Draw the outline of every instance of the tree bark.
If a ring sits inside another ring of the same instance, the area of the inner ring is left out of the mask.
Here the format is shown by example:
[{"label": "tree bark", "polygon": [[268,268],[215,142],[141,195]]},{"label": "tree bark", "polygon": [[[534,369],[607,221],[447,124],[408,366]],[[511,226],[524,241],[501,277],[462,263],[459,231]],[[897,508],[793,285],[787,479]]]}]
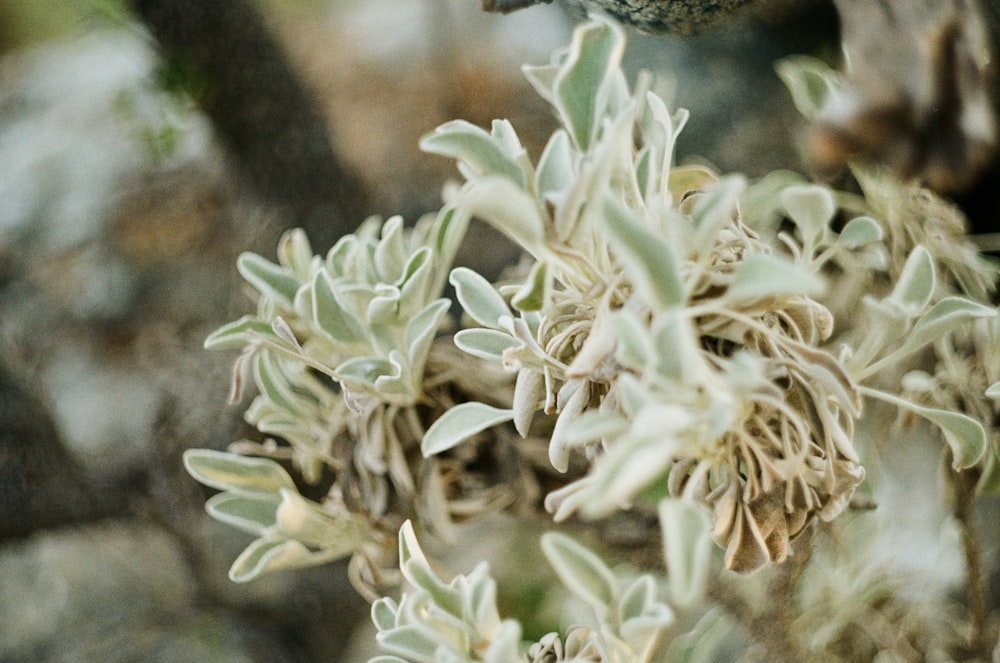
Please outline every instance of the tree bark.
[{"label": "tree bark", "polygon": [[343,235],[353,231],[366,215],[368,202],[362,181],[337,158],[329,128],[309,90],[302,83],[256,7],[249,0],[131,0],[132,7],[155,38],[167,63],[188,72],[196,87],[194,95],[210,119],[220,141],[240,173],[261,201],[289,215],[292,223],[305,227],[319,251]]}]

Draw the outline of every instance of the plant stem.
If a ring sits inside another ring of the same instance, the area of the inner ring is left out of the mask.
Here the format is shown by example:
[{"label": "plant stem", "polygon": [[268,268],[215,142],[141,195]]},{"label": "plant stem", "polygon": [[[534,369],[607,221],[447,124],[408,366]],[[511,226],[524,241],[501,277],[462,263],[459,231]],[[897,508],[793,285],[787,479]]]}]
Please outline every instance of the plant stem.
[{"label": "plant stem", "polygon": [[985,662],[991,660],[993,639],[988,631],[987,621],[988,612],[986,579],[983,574],[981,554],[975,521],[975,494],[978,477],[978,471],[962,471],[951,474],[955,493],[954,516],[960,522],[965,559],[966,581],[970,631],[970,647],[977,659]]},{"label": "plant stem", "polygon": [[805,541],[802,549],[777,568],[775,577],[769,582],[767,599],[762,606],[753,606],[741,596],[717,580],[709,583],[708,592],[709,598],[724,608],[744,627],[755,643],[764,649],[768,663],[803,663],[809,661],[828,661],[828,657],[810,652],[795,636],[794,624],[797,616],[796,611],[795,587],[811,555],[811,546]]}]

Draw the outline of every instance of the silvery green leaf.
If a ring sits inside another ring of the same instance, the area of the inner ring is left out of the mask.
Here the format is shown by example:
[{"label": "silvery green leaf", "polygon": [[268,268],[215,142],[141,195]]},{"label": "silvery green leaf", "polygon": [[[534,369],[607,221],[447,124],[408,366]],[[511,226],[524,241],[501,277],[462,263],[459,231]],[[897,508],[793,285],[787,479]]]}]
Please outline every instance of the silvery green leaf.
[{"label": "silvery green leaf", "polygon": [[656,590],[655,583],[652,577],[648,575],[642,575],[637,578],[623,591],[617,607],[617,615],[619,625],[642,615],[656,602]]},{"label": "silvery green leaf", "polygon": [[459,404],[449,409],[436,420],[426,432],[421,444],[421,450],[425,458],[442,453],[471,437],[489,428],[512,419],[514,411],[495,407],[472,401]]},{"label": "silvery green leaf", "polygon": [[420,388],[415,386],[412,372],[401,350],[392,349],[389,354],[388,359],[391,366],[391,371],[376,378],[374,384],[376,392],[386,401],[397,403],[409,404],[416,400],[419,394],[414,390]]},{"label": "silvery green leaf", "polygon": [[[618,437],[615,443],[596,465],[594,472],[594,497],[582,506],[583,516],[590,518],[600,518],[631,503],[635,496],[657,481],[664,479],[683,444],[677,434],[678,423],[668,420],[673,416],[689,417],[677,406],[648,406],[635,417],[631,429]],[[661,419],[661,410],[667,418]]]},{"label": "silvery green leaf", "polygon": [[734,268],[731,283],[724,296],[726,300],[736,305],[762,299],[796,295],[817,295],[823,292],[825,284],[822,278],[801,268],[786,260],[770,255],[756,253],[748,256]]},{"label": "silvery green leaf", "polygon": [[338,300],[335,288],[329,273],[326,269],[319,269],[314,276],[312,284],[312,315],[318,327],[333,340],[345,343],[357,343],[365,340],[366,332],[355,316],[349,313]]},{"label": "silvery green leaf", "polygon": [[462,619],[462,596],[458,591],[441,580],[434,572],[428,564],[420,560],[411,560],[401,567],[405,577],[410,584],[427,592],[435,606],[457,618]]},{"label": "silvery green leaf", "polygon": [[691,212],[691,217],[694,227],[694,236],[687,238],[691,253],[701,254],[712,246],[721,230],[733,221],[738,213],[738,201],[746,186],[745,177],[738,175],[728,175],[721,178],[718,182],[699,197]]},{"label": "silvery green leaf", "polygon": [[430,565],[420,546],[416,536],[412,522],[409,520],[405,520],[398,533],[399,553],[399,561],[401,570],[413,560],[428,566]]},{"label": "silvery green leaf", "polygon": [[655,369],[655,376],[665,378],[669,381],[682,382],[693,385],[702,385],[705,381],[704,375],[709,371],[704,365],[698,332],[689,318],[677,311],[664,311],[654,317],[649,333],[654,349],[655,364],[647,364],[646,369]]},{"label": "silvery green leaf", "polygon": [[524,173],[521,168],[506,150],[503,144],[485,130],[463,120],[455,120],[443,124],[420,140],[420,147],[425,151],[459,160],[467,165],[474,175],[480,177],[497,176],[502,177],[523,190],[526,183]]},{"label": "silvery green leaf", "polygon": [[492,639],[489,647],[483,656],[483,663],[522,663],[524,658],[518,653],[522,638],[522,633],[520,624],[514,620],[504,620],[492,635]]},{"label": "silvery green leaf", "polygon": [[405,334],[409,364],[415,373],[422,375],[426,359],[439,327],[450,306],[450,302],[446,299],[438,299],[429,304],[408,322]]},{"label": "silvery green leaf", "polygon": [[274,300],[287,310],[293,310],[295,295],[301,283],[286,269],[273,263],[254,253],[242,253],[237,260],[237,267],[239,272],[247,282],[263,295],[269,297]]},{"label": "silvery green leaf", "polygon": [[567,444],[574,446],[606,438],[614,438],[626,431],[628,427],[628,419],[615,412],[604,412],[597,410],[589,410],[584,412],[571,422],[565,433]]},{"label": "silvery green leaf", "polygon": [[631,651],[644,651],[655,644],[661,634],[674,620],[674,614],[665,604],[659,603],[653,605],[645,614],[635,617],[621,624],[619,632],[623,641],[627,643]]},{"label": "silvery green leaf", "polygon": [[542,311],[548,303],[551,284],[550,273],[546,262],[535,262],[530,271],[524,283],[514,294],[511,299],[512,306],[517,310],[522,312],[529,311]]},{"label": "silvery green leaf", "polygon": [[285,410],[295,415],[301,415],[299,404],[300,398],[289,384],[278,363],[277,359],[269,352],[261,352],[256,355],[253,367],[255,380],[260,390],[269,400]]},{"label": "silvery green leaf", "polygon": [[737,629],[724,611],[718,608],[713,608],[706,613],[692,630],[679,636],[672,641],[668,649],[668,660],[677,663],[714,663],[719,660],[719,647]]},{"label": "silvery green leaf", "polygon": [[850,220],[844,227],[837,238],[837,242],[842,246],[848,249],[854,250],[875,242],[881,241],[884,237],[883,227],[873,218],[866,216],[859,216]]},{"label": "silvery green leaf", "polygon": [[662,99],[650,90],[645,96],[646,105],[648,112],[646,123],[646,132],[652,134],[646,142],[657,145],[660,163],[655,164],[661,181],[657,183],[658,190],[662,192],[669,191],[669,180],[672,168],[674,144],[678,135],[686,124],[688,117],[688,112],[684,109],[680,109],[671,115]]},{"label": "silvery green leaf", "polygon": [[564,129],[558,129],[550,138],[539,160],[536,173],[536,189],[538,197],[544,201],[549,194],[565,191],[573,182],[575,168],[571,143],[568,135]]},{"label": "silvery green leaf", "polygon": [[[695,193],[706,193],[712,190],[720,184],[720,178],[710,169],[701,165],[694,164],[671,168],[667,181],[668,188],[674,200],[680,202],[685,195]],[[747,185],[744,177],[736,175],[730,175],[723,178],[731,181],[728,186],[716,193],[723,194],[723,203],[725,200],[725,195],[727,187],[741,185],[744,189]],[[725,220],[729,221],[736,208],[737,201],[734,201],[732,207],[723,214]],[[709,210],[717,203],[706,202],[702,204]],[[720,226],[724,224],[719,220]]]},{"label": "silvery green leaf", "polygon": [[981,423],[970,417],[961,413],[929,408],[922,408],[916,412],[940,428],[952,452],[953,458],[952,466],[957,471],[974,466],[982,457],[986,450],[987,444],[987,439],[985,431]]},{"label": "silvery green leaf", "polygon": [[787,186],[780,194],[780,199],[789,216],[799,229],[803,238],[803,243],[807,250],[811,250],[823,243],[823,239],[829,230],[829,224],[834,215],[836,208],[831,192],[825,187],[813,184]]},{"label": "silvery green leaf", "polygon": [[374,254],[374,264],[379,280],[383,283],[394,283],[399,279],[407,260],[407,253],[404,236],[402,216],[393,216],[383,224],[381,238],[376,246]]},{"label": "silvery green leaf", "polygon": [[610,88],[624,51],[624,31],[620,26],[605,20],[584,23],[574,31],[570,48],[569,56],[559,69],[553,85],[554,104],[560,115],[562,122],[581,151],[587,152],[595,138],[601,119],[605,116]]},{"label": "silvery green leaf", "polygon": [[371,609],[371,618],[378,631],[384,631],[392,629],[396,626],[396,616],[398,609],[397,603],[390,597],[382,597],[373,602]]},{"label": "silvery green leaf", "polygon": [[259,538],[252,542],[235,560],[229,571],[229,577],[232,581],[240,583],[247,582],[265,573],[277,570],[299,568],[321,564],[337,559],[325,551],[311,551],[299,541],[268,538]]},{"label": "silvery green leaf", "polygon": [[776,63],[775,67],[779,76],[789,90],[794,104],[800,113],[808,120],[814,120],[818,118],[827,101],[835,94],[840,84],[838,75],[829,65],[817,58],[801,55],[797,55],[784,58]]},{"label": "silvery green leaf", "polygon": [[664,552],[670,585],[671,597],[681,606],[692,606],[703,597],[707,585],[709,568],[713,560],[711,539],[712,525],[709,515],[697,505],[682,499],[668,498],[661,501],[658,509],[664,546]]},{"label": "silvery green leaf", "polygon": [[249,533],[260,536],[275,525],[275,515],[281,500],[279,496],[271,494],[264,494],[252,496],[241,495],[230,492],[224,492],[213,496],[206,501],[205,507],[207,512],[215,519]]},{"label": "silvery green leaf", "polygon": [[433,279],[429,284],[426,292],[428,297],[440,295],[443,291],[450,269],[456,254],[462,244],[471,219],[467,213],[457,213],[454,204],[447,204],[433,218],[426,243],[433,251]]},{"label": "silvery green leaf", "polygon": [[996,399],[1000,398],[1000,382],[996,382],[989,387],[984,394],[989,398]]},{"label": "silvery green leaf", "polygon": [[541,549],[562,582],[568,589],[595,609],[599,615],[615,604],[620,593],[618,580],[597,555],[565,535],[550,531],[541,536]]},{"label": "silvery green leaf", "polygon": [[651,398],[649,394],[638,381],[636,377],[627,373],[621,374],[615,384],[615,389],[620,402],[626,415],[633,415],[638,412],[644,407],[651,402]]},{"label": "silvery green leaf", "polygon": [[751,228],[764,236],[773,237],[777,231],[785,212],[780,202],[780,192],[789,185],[805,183],[804,177],[791,171],[783,170],[771,172],[750,184],[741,199],[742,220]]},{"label": "silvery green leaf", "polygon": [[459,199],[459,205],[469,214],[483,220],[508,237],[537,259],[545,259],[548,254],[545,243],[545,222],[536,201],[522,189],[509,180],[497,177],[487,177],[464,187]]},{"label": "silvery green leaf", "polygon": [[952,466],[956,471],[966,469],[973,466],[981,459],[987,448],[987,438],[985,430],[980,422],[962,413],[920,406],[907,400],[885,392],[864,388],[864,393],[874,396],[918,415],[928,420],[939,428],[951,450],[953,459]]},{"label": "silvery green leaf", "polygon": [[419,247],[410,257],[401,277],[400,292],[400,318],[408,318],[418,312],[430,295],[439,293],[430,293],[428,289],[434,272],[434,259],[431,249],[427,247]]},{"label": "silvery green leaf", "polygon": [[552,64],[548,65],[522,65],[522,71],[528,81],[540,96],[547,101],[554,104],[555,100],[553,92],[555,81],[560,69],[559,65]]},{"label": "silvery green leaf", "polygon": [[636,287],[653,310],[663,310],[683,305],[687,298],[677,259],[672,248],[637,219],[632,212],[615,200],[605,199],[602,207],[603,213],[602,219],[603,227],[627,274],[633,279]]},{"label": "silvery green leaf", "polygon": [[309,278],[314,255],[306,234],[302,229],[293,229],[284,233],[278,243],[277,256],[280,264],[289,269],[298,280],[304,281]]},{"label": "silvery green leaf", "polygon": [[491,329],[474,328],[461,330],[454,335],[455,345],[468,354],[487,360],[502,360],[504,350],[519,346],[519,342],[506,333]]},{"label": "silvery green leaf", "polygon": [[376,379],[381,376],[394,374],[394,368],[389,360],[381,357],[363,356],[356,356],[345,361],[336,367],[335,372],[337,379],[348,383],[359,384],[374,389]]},{"label": "silvery green leaf", "polygon": [[534,414],[540,406],[540,402],[544,396],[544,379],[542,373],[529,369],[522,369],[518,372],[515,383],[512,408],[513,412],[513,422],[516,430],[523,437],[527,437]]},{"label": "silvery green leaf", "polygon": [[246,315],[237,320],[226,324],[211,333],[204,342],[204,348],[209,349],[241,349],[245,346],[256,341],[267,340],[277,344],[285,345],[274,333],[269,322],[252,315]]},{"label": "silvery green leaf", "polygon": [[441,644],[435,633],[426,627],[415,624],[407,624],[376,634],[376,640],[382,649],[401,656],[410,663],[436,663],[435,652]]},{"label": "silvery green leaf", "polygon": [[569,467],[569,461],[570,451],[572,447],[567,438],[566,432],[572,423],[583,411],[589,400],[589,389],[585,380],[573,380],[566,383],[559,392],[558,399],[561,410],[549,440],[549,459],[553,467],[560,472],[566,472]]},{"label": "silvery green leaf", "polygon": [[358,518],[346,511],[335,513],[328,512],[318,504],[301,496],[297,491],[289,489],[281,489],[281,502],[275,514],[276,523],[288,536],[308,545],[324,549],[329,554],[340,557],[352,553],[362,542],[363,529]]},{"label": "silvery green leaf", "polygon": [[659,172],[654,162],[656,158],[656,153],[654,149],[651,145],[644,145],[639,151],[635,159],[635,177],[644,199],[648,199],[655,195],[659,182]]},{"label": "silvery green leaf", "polygon": [[635,313],[626,309],[620,309],[611,315],[611,325],[617,339],[616,358],[624,367],[639,371],[645,370],[656,354],[652,339],[646,326],[640,321]]},{"label": "silvery green leaf", "polygon": [[993,317],[997,316],[997,311],[990,307],[982,305],[962,297],[952,296],[939,301],[925,314],[918,319],[898,352],[902,355],[908,354],[917,350],[973,319]]},{"label": "silvery green leaf", "polygon": [[500,329],[498,322],[501,317],[511,316],[511,312],[506,303],[494,287],[483,277],[473,270],[463,267],[459,267],[452,270],[449,280],[456,290],[456,295],[459,302],[470,317],[485,328]]},{"label": "silvery green leaf", "polygon": [[395,656],[387,655],[380,655],[372,658],[368,660],[368,663],[411,663],[403,659]]},{"label": "silvery green leaf", "polygon": [[400,290],[395,286],[384,284],[378,284],[375,288],[375,295],[368,304],[366,315],[367,322],[372,326],[381,325],[392,326],[398,321],[401,295]]},{"label": "silvery green leaf", "polygon": [[189,474],[198,481],[211,487],[249,497],[278,494],[282,488],[294,489],[294,483],[286,471],[276,462],[266,458],[252,457],[206,449],[189,449],[183,453],[183,463]]},{"label": "silvery green leaf", "polygon": [[896,305],[909,316],[914,317],[924,310],[931,298],[935,288],[936,278],[933,257],[923,246],[916,246],[907,259],[891,294],[886,300]]}]

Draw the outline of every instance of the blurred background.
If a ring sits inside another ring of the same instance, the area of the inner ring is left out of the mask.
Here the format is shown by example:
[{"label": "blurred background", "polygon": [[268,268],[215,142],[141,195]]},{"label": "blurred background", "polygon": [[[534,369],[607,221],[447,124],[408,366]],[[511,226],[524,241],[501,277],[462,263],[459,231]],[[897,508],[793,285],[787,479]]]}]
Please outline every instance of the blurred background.
[{"label": "blurred background", "polygon": [[[232,356],[201,350],[207,333],[251,308],[234,269],[237,253],[250,249],[270,258],[285,228],[305,226],[318,253],[370,214],[402,214],[409,222],[439,206],[441,186],[457,174],[450,162],[418,152],[418,137],[453,117],[485,125],[498,116],[510,119],[535,160],[555,121],[520,74],[520,64],[546,62],[552,49],[566,44],[576,15],[555,3],[504,16],[484,14],[475,0],[35,0],[0,3],[0,658],[11,663],[49,661],[294,662],[365,660],[367,607],[350,588],[342,565],[275,574],[243,586],[230,583],[225,571],[249,539],[203,514],[205,492],[183,472],[179,455],[188,447],[224,448],[235,439],[260,437],[241,421],[241,405],[226,405]],[[629,67],[652,68],[669,99],[693,112],[678,153],[756,177],[777,168],[802,168],[795,141],[801,123],[772,69],[773,60],[795,51],[836,56],[836,20],[830,7],[783,15],[800,27],[756,19],[692,38],[630,36]],[[497,236],[476,227],[461,259],[491,274],[517,258]],[[480,536],[486,549],[504,535],[493,525]]]}]

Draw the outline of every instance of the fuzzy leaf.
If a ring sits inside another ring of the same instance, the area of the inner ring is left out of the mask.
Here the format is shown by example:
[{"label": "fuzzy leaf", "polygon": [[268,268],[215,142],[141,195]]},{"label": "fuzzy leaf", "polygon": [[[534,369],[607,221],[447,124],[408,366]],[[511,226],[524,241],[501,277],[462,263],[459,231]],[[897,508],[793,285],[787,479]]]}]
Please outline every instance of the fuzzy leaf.
[{"label": "fuzzy leaf", "polygon": [[996,382],[989,387],[984,394],[989,398],[996,399],[1000,398],[1000,382]]},{"label": "fuzzy leaf", "polygon": [[275,461],[264,458],[252,457],[206,449],[189,449],[183,453],[184,466],[190,475],[198,481],[213,488],[230,491],[239,495],[254,497],[278,494],[282,488],[294,489],[295,485],[288,473]]},{"label": "fuzzy leaf", "polygon": [[964,414],[956,412],[920,406],[905,399],[886,392],[864,388],[863,393],[873,396],[916,414],[928,420],[939,428],[951,450],[953,458],[952,466],[956,471],[972,467],[981,459],[987,448],[987,435],[981,423]]},{"label": "fuzzy leaf", "polygon": [[660,310],[681,306],[687,298],[677,260],[672,248],[634,217],[632,212],[616,201],[605,199],[603,206],[603,227],[624,268],[653,309]]},{"label": "fuzzy leaf", "polygon": [[594,608],[601,614],[616,602],[619,594],[619,584],[616,577],[597,555],[568,537],[556,532],[547,532],[541,536],[541,547],[546,557],[564,585],[577,596]]},{"label": "fuzzy leaf", "polygon": [[613,438],[627,430],[628,426],[628,420],[616,412],[604,412],[597,410],[588,410],[579,415],[570,425],[565,432],[567,443],[572,446],[578,445],[604,438]]},{"label": "fuzzy leaf", "polygon": [[954,296],[945,298],[939,301],[915,323],[913,329],[907,337],[899,351],[902,354],[908,354],[939,338],[969,321],[979,318],[995,317],[998,312],[994,309],[961,297]]},{"label": "fuzzy leaf", "polygon": [[482,329],[476,328],[462,330],[456,333],[454,337],[455,345],[468,354],[487,360],[502,360],[504,350],[519,346],[521,343],[506,333],[491,329]]},{"label": "fuzzy leaf", "polygon": [[532,267],[524,283],[511,298],[511,304],[519,311],[539,311],[544,308],[548,299],[550,284],[549,271],[545,262],[536,262]]},{"label": "fuzzy leaf", "polygon": [[399,607],[391,597],[382,597],[373,602],[371,610],[371,614],[372,620],[378,631],[386,631],[396,626],[396,614]]},{"label": "fuzzy leaf", "polygon": [[382,225],[382,236],[376,246],[373,258],[375,268],[381,282],[388,284],[394,283],[400,278],[407,260],[407,253],[403,227],[403,221],[401,216],[393,216]]},{"label": "fuzzy leaf", "polygon": [[611,324],[617,338],[616,358],[624,367],[636,370],[644,370],[656,355],[656,350],[647,328],[642,323],[635,314],[622,308],[611,315]]},{"label": "fuzzy leaf", "polygon": [[314,255],[306,234],[300,227],[285,232],[280,239],[277,248],[277,256],[280,264],[289,269],[298,280],[306,280],[309,276],[310,267],[313,261]]},{"label": "fuzzy leaf", "polygon": [[331,277],[326,269],[319,269],[314,277],[312,284],[312,315],[318,327],[332,339],[345,343],[356,343],[365,340],[366,336],[365,331],[356,318],[345,310],[337,298]]},{"label": "fuzzy leaf", "polygon": [[258,536],[264,535],[266,530],[273,527],[276,521],[275,515],[281,500],[279,496],[270,494],[254,496],[241,495],[230,492],[224,492],[211,497],[205,504],[206,511],[216,520]]},{"label": "fuzzy leaf", "polygon": [[463,308],[476,322],[484,327],[499,330],[498,320],[502,317],[511,315],[511,311],[504,300],[492,285],[483,277],[473,270],[463,267],[459,267],[452,270],[449,280],[456,290],[456,295]]},{"label": "fuzzy leaf", "polygon": [[837,242],[849,250],[857,249],[877,241],[881,241],[884,237],[884,232],[881,225],[873,218],[866,216],[860,216],[852,219],[845,225],[838,237]]},{"label": "fuzzy leaf", "polygon": [[459,205],[470,214],[479,218],[488,223],[538,259],[543,259],[547,257],[545,242],[545,223],[536,201],[523,190],[508,180],[497,177],[488,177],[464,189],[459,200]]},{"label": "fuzzy leaf", "polygon": [[648,575],[644,575],[635,579],[623,593],[618,605],[618,623],[624,623],[629,620],[642,616],[656,601],[656,590],[655,583],[652,577]]},{"label": "fuzzy leaf", "polygon": [[426,627],[412,624],[407,624],[376,634],[376,640],[383,649],[403,657],[407,661],[418,663],[431,663],[436,660],[434,654],[441,643],[433,637],[434,632]]},{"label": "fuzzy leaf", "polygon": [[777,73],[790,92],[793,102],[799,112],[808,120],[814,120],[818,118],[827,101],[835,94],[839,84],[838,75],[822,60],[808,56],[797,55],[785,58],[777,62],[775,66]]},{"label": "fuzzy leaf", "polygon": [[285,345],[275,334],[270,323],[252,315],[246,315],[237,320],[226,324],[211,333],[204,342],[205,349],[241,349],[245,346],[255,341],[267,339],[274,343]]},{"label": "fuzzy leaf", "polygon": [[981,423],[966,415],[956,412],[927,408],[923,408],[917,413],[929,420],[940,428],[952,452],[953,458],[952,468],[956,470],[966,469],[975,465],[982,457],[986,450],[987,444],[987,439],[985,431]]},{"label": "fuzzy leaf", "polygon": [[450,302],[446,299],[438,299],[429,304],[409,321],[405,335],[409,362],[412,370],[416,373],[422,375],[424,364],[439,327],[450,306]]},{"label": "fuzzy leaf", "polygon": [[665,559],[670,583],[670,595],[680,606],[694,605],[704,594],[707,584],[709,568],[712,562],[711,523],[709,516],[699,507],[682,499],[666,498],[659,503],[659,516],[663,538]]},{"label": "fuzzy leaf", "polygon": [[529,369],[521,369],[516,376],[513,400],[513,420],[515,428],[522,437],[527,437],[534,414],[539,408],[540,402],[544,397],[545,392],[544,385],[544,378],[542,373]]},{"label": "fuzzy leaf", "polygon": [[500,176],[512,182],[522,189],[525,185],[524,174],[516,162],[506,151],[502,143],[485,130],[463,120],[453,120],[442,125],[421,139],[420,146],[422,150],[459,160],[468,165],[475,174],[481,177]]},{"label": "fuzzy leaf", "polygon": [[384,375],[391,375],[395,374],[394,368],[389,360],[381,357],[359,356],[346,360],[336,367],[335,372],[338,380],[349,383],[364,385],[374,389],[376,379]]},{"label": "fuzzy leaf", "polygon": [[554,101],[563,123],[580,150],[586,152],[594,141],[600,121],[605,115],[609,89],[613,75],[620,63],[624,49],[624,32],[621,27],[608,21],[594,21],[574,30],[569,56],[560,69],[553,84]]},{"label": "fuzzy leaf", "polygon": [[325,551],[312,552],[301,543],[295,540],[261,538],[252,542],[235,560],[229,571],[229,578],[236,583],[248,582],[264,574],[275,570],[300,568],[324,563],[337,559]]},{"label": "fuzzy leaf", "polygon": [[281,491],[281,502],[275,514],[277,524],[288,536],[309,545],[318,547],[338,556],[342,556],[352,553],[361,542],[362,527],[357,517],[345,511],[334,513],[325,510],[318,504],[303,497],[296,491],[285,489]]},{"label": "fuzzy leaf", "polygon": [[547,195],[563,191],[572,185],[574,176],[573,152],[569,137],[565,130],[559,129],[551,136],[539,160],[536,173],[536,190],[540,199],[545,200]]},{"label": "fuzzy leaf", "polygon": [[442,453],[484,430],[513,418],[513,410],[498,408],[477,402],[465,402],[450,408],[435,421],[426,432],[421,445],[423,456],[428,457]]},{"label": "fuzzy leaf", "polygon": [[237,260],[237,267],[239,272],[250,285],[263,295],[271,298],[287,310],[292,310],[295,296],[300,284],[298,280],[286,269],[269,261],[258,255],[251,253],[242,253]]},{"label": "fuzzy leaf", "polygon": [[824,283],[821,278],[800,268],[786,260],[771,255],[759,254],[751,254],[734,269],[732,281],[725,295],[726,299],[734,303],[742,303],[766,298],[799,295],[818,295],[824,290]]},{"label": "fuzzy leaf", "polygon": [[811,248],[818,246],[827,232],[836,209],[832,194],[826,187],[812,184],[790,186],[781,191],[780,198],[782,204],[802,234],[805,246]]},{"label": "fuzzy leaf", "polygon": [[739,199],[746,187],[746,180],[742,176],[730,175],[722,178],[698,198],[691,212],[691,216],[694,226],[693,236],[687,240],[692,253],[699,254],[712,245],[722,228],[729,224],[737,213]]},{"label": "fuzzy leaf", "polygon": [[886,300],[896,305],[910,317],[916,316],[927,306],[934,292],[936,279],[933,257],[923,246],[917,246],[907,259],[891,295]]}]

